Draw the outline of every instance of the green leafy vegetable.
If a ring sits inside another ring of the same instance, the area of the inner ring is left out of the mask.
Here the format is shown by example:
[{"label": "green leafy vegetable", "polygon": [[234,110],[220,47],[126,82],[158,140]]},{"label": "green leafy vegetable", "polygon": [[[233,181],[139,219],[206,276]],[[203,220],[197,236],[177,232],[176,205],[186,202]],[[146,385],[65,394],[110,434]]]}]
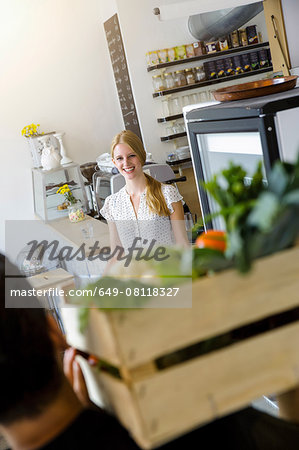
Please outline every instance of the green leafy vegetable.
[{"label": "green leafy vegetable", "polygon": [[299,157],[295,164],[284,163],[280,161],[276,162],[268,178],[268,186],[263,179],[262,163],[260,163],[251,179],[243,168],[238,165],[231,163],[228,169],[224,170],[210,181],[204,184],[205,188],[219,205],[219,211],[215,214],[222,216],[226,225],[228,247],[225,256],[242,272],[247,272],[250,268],[253,260],[257,257],[269,254],[287,247],[294,243],[299,233]]}]

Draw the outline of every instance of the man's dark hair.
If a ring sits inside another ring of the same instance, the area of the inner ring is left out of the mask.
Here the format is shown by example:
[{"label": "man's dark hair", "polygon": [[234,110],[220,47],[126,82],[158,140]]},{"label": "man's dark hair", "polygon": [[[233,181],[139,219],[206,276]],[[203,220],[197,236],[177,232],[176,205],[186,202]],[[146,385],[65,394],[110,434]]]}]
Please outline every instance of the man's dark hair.
[{"label": "man's dark hair", "polygon": [[[22,418],[29,418],[39,414],[57,395],[62,384],[63,375],[58,365],[54,348],[49,335],[49,329],[45,312],[40,306],[36,298],[36,308],[8,308],[5,304],[5,297],[9,296],[9,291],[5,287],[5,257],[0,254],[0,388],[0,423],[7,424]],[[31,289],[27,281],[18,279],[18,284],[22,283],[23,289]]]}]

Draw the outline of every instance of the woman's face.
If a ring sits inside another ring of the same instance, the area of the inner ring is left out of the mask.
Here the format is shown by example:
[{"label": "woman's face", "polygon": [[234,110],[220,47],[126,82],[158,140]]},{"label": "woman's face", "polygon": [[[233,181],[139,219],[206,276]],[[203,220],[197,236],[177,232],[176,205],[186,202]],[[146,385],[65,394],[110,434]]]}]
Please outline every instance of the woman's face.
[{"label": "woman's face", "polygon": [[124,143],[120,143],[115,146],[114,150],[113,161],[116,167],[119,171],[125,178],[125,179],[129,180],[134,178],[141,173],[143,173],[142,169],[142,165],[137,155],[128,145]]}]

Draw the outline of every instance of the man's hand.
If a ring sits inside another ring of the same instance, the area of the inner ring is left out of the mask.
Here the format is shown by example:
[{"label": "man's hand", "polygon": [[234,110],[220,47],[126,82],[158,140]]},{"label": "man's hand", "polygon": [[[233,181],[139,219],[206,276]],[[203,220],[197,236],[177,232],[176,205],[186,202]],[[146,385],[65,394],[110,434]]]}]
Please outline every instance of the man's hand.
[{"label": "man's hand", "polygon": [[71,347],[65,351],[63,363],[64,372],[78,398],[83,405],[87,407],[95,406],[93,402],[90,400],[86,384],[82,370],[79,364],[75,359],[76,355],[76,350]]}]

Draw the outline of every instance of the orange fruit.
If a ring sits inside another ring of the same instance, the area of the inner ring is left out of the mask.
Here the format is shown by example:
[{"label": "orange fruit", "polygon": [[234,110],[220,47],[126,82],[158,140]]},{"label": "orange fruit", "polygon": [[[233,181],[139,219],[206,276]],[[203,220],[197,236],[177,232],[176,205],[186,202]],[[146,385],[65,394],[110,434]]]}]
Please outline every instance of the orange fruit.
[{"label": "orange fruit", "polygon": [[198,248],[207,248],[217,250],[221,252],[225,252],[226,248],[226,232],[218,230],[207,230],[209,231],[203,233],[199,236],[197,238],[195,242],[195,246]]}]

